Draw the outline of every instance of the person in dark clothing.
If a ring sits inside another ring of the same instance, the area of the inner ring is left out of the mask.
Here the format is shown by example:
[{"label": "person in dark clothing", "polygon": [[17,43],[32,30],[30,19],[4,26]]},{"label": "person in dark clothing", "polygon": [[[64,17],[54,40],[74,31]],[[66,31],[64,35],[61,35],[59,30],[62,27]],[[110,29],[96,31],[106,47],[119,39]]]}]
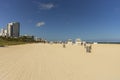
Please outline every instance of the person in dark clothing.
[{"label": "person in dark clothing", "polygon": [[86,48],[86,43],[84,43],[84,48]]},{"label": "person in dark clothing", "polygon": [[87,45],[86,47],[86,51],[87,53],[91,53],[92,45]]},{"label": "person in dark clothing", "polygon": [[64,49],[66,47],[64,43],[63,46]]}]

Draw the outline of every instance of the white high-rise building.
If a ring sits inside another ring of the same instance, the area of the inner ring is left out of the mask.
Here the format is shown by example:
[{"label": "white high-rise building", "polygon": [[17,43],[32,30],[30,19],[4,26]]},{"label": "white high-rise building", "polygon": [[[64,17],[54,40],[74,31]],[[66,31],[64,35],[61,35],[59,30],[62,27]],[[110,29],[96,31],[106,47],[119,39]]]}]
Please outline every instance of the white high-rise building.
[{"label": "white high-rise building", "polygon": [[7,30],[3,28],[2,28],[0,32],[0,36],[4,36],[3,37],[7,36]]},{"label": "white high-rise building", "polygon": [[0,31],[0,36],[3,36],[4,32],[4,31],[3,27]]},{"label": "white high-rise building", "polygon": [[7,36],[7,30],[5,28],[4,32],[4,36]]},{"label": "white high-rise building", "polygon": [[20,33],[20,23],[18,22],[10,22],[12,23],[8,23],[7,26],[7,36],[10,37],[19,37]]}]

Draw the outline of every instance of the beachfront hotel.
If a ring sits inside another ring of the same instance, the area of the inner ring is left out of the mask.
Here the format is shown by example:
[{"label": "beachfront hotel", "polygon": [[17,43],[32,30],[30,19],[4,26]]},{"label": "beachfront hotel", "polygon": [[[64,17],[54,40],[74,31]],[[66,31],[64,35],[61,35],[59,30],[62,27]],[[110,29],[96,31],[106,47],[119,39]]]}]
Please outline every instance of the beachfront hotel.
[{"label": "beachfront hotel", "polygon": [[12,23],[8,23],[7,26],[7,36],[10,37],[19,37],[20,33],[20,23],[18,22],[10,22]]},{"label": "beachfront hotel", "polygon": [[7,36],[7,30],[3,28],[0,30],[0,36],[4,37]]},{"label": "beachfront hotel", "polygon": [[0,36],[5,37],[19,37],[20,33],[20,23],[18,22],[12,22],[7,24],[7,29],[3,28],[0,30]]}]

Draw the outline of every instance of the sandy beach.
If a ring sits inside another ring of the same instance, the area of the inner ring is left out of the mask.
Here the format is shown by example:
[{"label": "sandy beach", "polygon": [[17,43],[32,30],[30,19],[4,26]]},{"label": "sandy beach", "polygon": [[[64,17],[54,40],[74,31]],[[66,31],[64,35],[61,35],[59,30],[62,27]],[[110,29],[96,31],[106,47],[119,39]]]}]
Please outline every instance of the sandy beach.
[{"label": "sandy beach", "polygon": [[66,48],[63,48],[63,45],[59,44],[43,44],[39,43],[37,44],[31,44],[12,46],[4,47],[0,47],[0,80],[120,80],[120,45],[116,44],[93,44],[92,47],[92,52],[90,53],[86,53],[86,51],[84,47],[79,45],[66,45]]}]

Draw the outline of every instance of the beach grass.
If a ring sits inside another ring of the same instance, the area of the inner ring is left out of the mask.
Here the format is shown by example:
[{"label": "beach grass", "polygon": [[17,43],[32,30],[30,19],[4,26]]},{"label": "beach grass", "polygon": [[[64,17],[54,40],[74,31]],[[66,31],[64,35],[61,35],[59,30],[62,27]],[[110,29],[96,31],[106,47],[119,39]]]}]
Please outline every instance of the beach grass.
[{"label": "beach grass", "polygon": [[6,46],[13,45],[17,45],[24,44],[31,43],[35,42],[33,38],[34,37],[29,37],[31,38],[24,36],[22,37],[17,38],[7,37],[0,37],[0,45],[1,47]]},{"label": "beach grass", "polygon": [[1,47],[12,45],[16,45],[25,44],[28,42],[16,41],[12,41],[0,40],[0,47]]}]

